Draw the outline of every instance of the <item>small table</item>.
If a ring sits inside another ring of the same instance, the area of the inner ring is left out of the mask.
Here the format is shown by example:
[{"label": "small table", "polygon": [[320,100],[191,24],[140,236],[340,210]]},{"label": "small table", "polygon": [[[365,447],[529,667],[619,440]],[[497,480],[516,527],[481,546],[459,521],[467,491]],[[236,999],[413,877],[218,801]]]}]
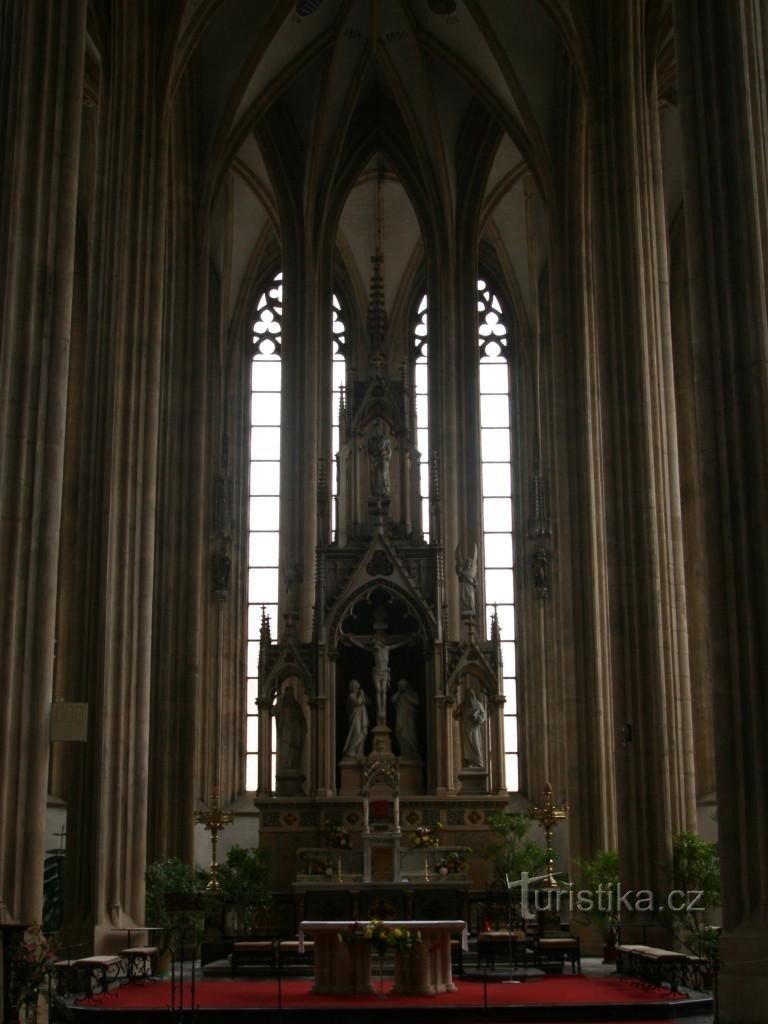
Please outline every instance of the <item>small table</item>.
[{"label": "small table", "polygon": [[[370,993],[373,989],[371,981],[371,944],[365,941],[349,943],[339,941],[339,935],[355,926],[365,927],[368,921],[302,921],[299,926],[299,941],[303,942],[304,933],[314,936],[314,985],[312,991],[318,994],[349,994]],[[452,978],[450,935],[460,932],[462,936],[462,949],[467,949],[467,929],[464,920],[436,921],[398,921],[385,921],[386,927],[397,927],[422,933],[424,941],[407,954],[395,954],[395,992],[419,995],[433,995],[443,992],[457,990]]]},{"label": "small table", "polygon": [[477,950],[478,968],[483,964],[490,969],[495,970],[497,955],[508,958],[510,968],[516,969],[521,966],[527,966],[527,939],[524,934],[511,932],[507,929],[499,929],[479,932],[477,936]]}]

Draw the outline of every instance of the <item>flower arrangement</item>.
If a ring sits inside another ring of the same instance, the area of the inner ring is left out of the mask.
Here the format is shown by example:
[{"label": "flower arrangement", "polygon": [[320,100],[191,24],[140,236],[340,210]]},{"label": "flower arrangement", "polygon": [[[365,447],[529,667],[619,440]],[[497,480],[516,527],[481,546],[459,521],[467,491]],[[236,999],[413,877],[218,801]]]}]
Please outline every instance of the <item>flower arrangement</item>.
[{"label": "flower arrangement", "polygon": [[44,934],[40,925],[35,924],[26,929],[21,943],[12,962],[12,997],[15,1004],[26,1013],[35,1007],[41,990],[45,991],[45,984],[49,964],[58,957],[58,952],[52,939]]},{"label": "flower arrangement", "polygon": [[395,953],[411,953],[416,945],[422,944],[422,937],[420,931],[414,931],[410,929],[398,927],[394,927],[389,930],[388,943]]},{"label": "flower arrangement", "polygon": [[332,877],[334,873],[334,868],[332,864],[320,858],[314,857],[305,859],[305,873],[312,875],[321,875],[327,877]]},{"label": "flower arrangement", "polygon": [[409,839],[410,845],[415,848],[429,848],[439,846],[439,833],[443,826],[439,821],[432,825],[428,825],[418,826],[413,833],[410,834]]},{"label": "flower arrangement", "polygon": [[389,925],[382,921],[374,918],[365,923],[355,922],[339,935],[340,941],[349,944],[368,942],[375,947],[379,955],[383,956],[387,949],[391,949],[397,953],[410,953],[414,947],[422,942],[421,932],[399,926]]},{"label": "flower arrangement", "polygon": [[326,841],[329,846],[334,848],[347,849],[350,847],[351,837],[349,831],[339,824],[333,823],[325,819],[321,823]]},{"label": "flower arrangement", "polygon": [[436,865],[437,870],[442,877],[450,874],[463,873],[467,871],[468,867],[467,862],[463,855],[457,851],[450,851],[444,855]]}]

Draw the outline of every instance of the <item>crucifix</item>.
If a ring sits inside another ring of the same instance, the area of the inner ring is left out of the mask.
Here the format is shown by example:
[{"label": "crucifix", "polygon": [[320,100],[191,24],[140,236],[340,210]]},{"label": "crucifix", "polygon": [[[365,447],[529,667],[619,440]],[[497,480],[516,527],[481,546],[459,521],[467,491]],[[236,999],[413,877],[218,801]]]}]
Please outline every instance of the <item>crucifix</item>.
[{"label": "crucifix", "polygon": [[372,678],[376,695],[377,725],[386,725],[386,697],[391,677],[389,665],[390,651],[412,642],[416,639],[412,634],[403,638],[393,637],[388,637],[386,633],[386,622],[378,619],[374,623],[374,633],[372,637],[349,634],[342,634],[343,640],[371,653],[373,658]]},{"label": "crucifix", "polygon": [[553,800],[551,783],[547,782],[544,787],[544,801],[542,806],[533,805],[529,811],[529,817],[537,822],[544,829],[546,844],[546,858],[547,866],[542,888],[555,888],[559,887],[554,875],[554,852],[552,844],[553,829],[561,821],[567,817],[568,809],[567,805],[555,807]]}]

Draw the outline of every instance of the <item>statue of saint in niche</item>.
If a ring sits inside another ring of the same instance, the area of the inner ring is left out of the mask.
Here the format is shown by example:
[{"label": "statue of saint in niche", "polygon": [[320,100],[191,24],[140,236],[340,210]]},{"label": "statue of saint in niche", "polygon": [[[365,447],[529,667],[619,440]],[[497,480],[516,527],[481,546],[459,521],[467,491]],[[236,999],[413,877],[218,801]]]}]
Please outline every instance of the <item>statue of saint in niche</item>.
[{"label": "statue of saint in niche", "polygon": [[367,707],[368,700],[357,679],[351,679],[346,704],[348,723],[348,732],[343,751],[343,758],[358,758],[364,756],[364,748],[369,726],[369,719]]},{"label": "statue of saint in niche", "polygon": [[455,552],[455,563],[456,571],[459,581],[461,612],[474,615],[476,611],[477,573],[477,545],[475,545],[472,557],[463,557],[460,546],[457,545]]},{"label": "statue of saint in niche", "polygon": [[390,467],[392,448],[391,440],[383,431],[381,419],[376,419],[373,431],[367,436],[366,447],[371,465],[371,493],[374,497],[385,498],[390,497]]},{"label": "statue of saint in niche", "polygon": [[483,739],[483,726],[486,720],[486,710],[473,689],[469,686],[465,692],[462,702],[454,713],[460,724],[462,743],[462,763],[464,767],[484,768]]},{"label": "statue of saint in niche", "polygon": [[419,696],[404,677],[398,681],[389,701],[395,706],[395,735],[401,757],[419,759],[420,754],[416,729],[417,710],[419,703]]},{"label": "statue of saint in niche", "polygon": [[296,771],[302,768],[304,746],[307,728],[304,713],[290,686],[279,694],[272,711],[276,719],[277,745],[277,770]]}]

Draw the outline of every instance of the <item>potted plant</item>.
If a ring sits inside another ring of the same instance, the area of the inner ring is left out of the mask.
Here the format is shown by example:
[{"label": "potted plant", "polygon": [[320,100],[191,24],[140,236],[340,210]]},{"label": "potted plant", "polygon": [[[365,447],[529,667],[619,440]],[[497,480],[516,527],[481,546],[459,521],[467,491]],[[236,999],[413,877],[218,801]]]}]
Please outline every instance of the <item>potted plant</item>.
[{"label": "potted plant", "polygon": [[531,822],[527,814],[501,812],[488,815],[487,822],[489,826],[499,837],[486,845],[483,852],[485,857],[493,860],[495,880],[506,884],[513,880],[519,880],[525,871],[531,877],[541,870],[547,861],[544,849],[536,841],[525,838]]},{"label": "potted plant", "polygon": [[19,1021],[31,1024],[37,1020],[39,1000],[48,995],[48,971],[51,963],[57,956],[56,946],[51,936],[45,934],[40,925],[34,924],[26,928],[10,962],[10,978],[8,983],[11,1005],[16,1008]]},{"label": "potted plant", "polygon": [[673,840],[672,888],[680,897],[669,906],[670,924],[676,938],[690,953],[700,958],[702,986],[709,989],[719,966],[720,929],[708,919],[720,905],[721,894],[719,856],[717,845],[703,839],[693,832],[685,831],[676,835]]},{"label": "potted plant", "polygon": [[524,874],[535,877],[546,864],[546,852],[538,843],[526,836],[531,823],[527,814],[519,813],[498,812],[487,815],[487,825],[499,837],[486,844],[482,854],[493,862],[494,882],[506,891],[507,911],[507,921],[514,932],[524,932],[524,922],[519,888],[511,889],[509,884],[520,880]]},{"label": "potted plant", "polygon": [[[598,852],[592,859],[579,863],[583,889],[590,894],[590,901],[581,900],[581,910],[579,917],[582,923],[595,926],[599,931],[603,941],[604,963],[615,963],[619,918],[618,905],[619,861],[618,852],[614,850]],[[592,907],[585,906],[589,901]]]},{"label": "potted plant", "polygon": [[243,936],[252,935],[256,930],[264,911],[271,901],[269,882],[271,864],[269,850],[252,847],[245,848],[235,845],[228,850],[225,862],[219,867],[218,876],[220,887],[219,894],[222,901],[233,909],[236,920],[235,932]]},{"label": "potted plant", "polygon": [[182,945],[192,937],[195,945],[201,939],[204,927],[204,912],[190,907],[190,903],[195,903],[199,888],[197,875],[193,867],[176,856],[151,863],[146,871],[146,889],[145,918],[147,926],[161,928],[156,943],[158,951],[157,972],[162,975],[168,973],[173,955],[183,956]]}]

